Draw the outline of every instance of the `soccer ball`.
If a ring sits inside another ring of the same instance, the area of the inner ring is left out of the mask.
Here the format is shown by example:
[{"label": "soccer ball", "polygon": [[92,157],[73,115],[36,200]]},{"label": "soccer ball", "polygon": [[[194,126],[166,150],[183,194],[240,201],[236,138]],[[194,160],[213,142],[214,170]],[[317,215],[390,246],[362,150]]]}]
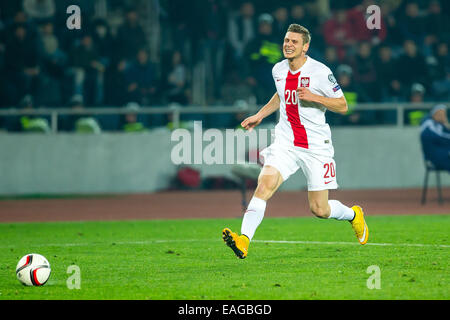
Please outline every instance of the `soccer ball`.
[{"label": "soccer ball", "polygon": [[29,286],[41,286],[45,284],[48,280],[50,276],[51,270],[50,265],[47,259],[43,256],[39,254],[33,253],[24,256],[20,259],[17,265],[16,270],[17,279],[24,285]]}]

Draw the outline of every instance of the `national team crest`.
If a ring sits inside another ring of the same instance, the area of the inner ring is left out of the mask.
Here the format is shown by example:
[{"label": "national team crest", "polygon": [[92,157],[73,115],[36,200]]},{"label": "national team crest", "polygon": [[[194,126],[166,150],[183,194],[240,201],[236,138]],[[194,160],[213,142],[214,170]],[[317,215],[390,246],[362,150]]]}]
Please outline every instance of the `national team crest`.
[{"label": "national team crest", "polygon": [[310,77],[301,77],[300,82],[300,87],[309,87],[310,83]]}]

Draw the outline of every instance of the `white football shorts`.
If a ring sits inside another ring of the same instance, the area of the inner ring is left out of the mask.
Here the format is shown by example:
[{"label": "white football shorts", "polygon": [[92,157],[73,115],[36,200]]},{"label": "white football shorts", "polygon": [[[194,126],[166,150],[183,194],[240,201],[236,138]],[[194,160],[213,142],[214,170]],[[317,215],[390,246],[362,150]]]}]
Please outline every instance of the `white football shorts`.
[{"label": "white football shorts", "polygon": [[301,168],[307,180],[308,187],[308,191],[317,191],[331,189],[337,189],[338,187],[336,176],[336,165],[333,158],[321,155],[317,155],[299,148],[290,148],[277,143],[274,143],[260,152],[264,160],[264,166],[269,165],[276,168],[280,173],[284,182],[300,168]]}]

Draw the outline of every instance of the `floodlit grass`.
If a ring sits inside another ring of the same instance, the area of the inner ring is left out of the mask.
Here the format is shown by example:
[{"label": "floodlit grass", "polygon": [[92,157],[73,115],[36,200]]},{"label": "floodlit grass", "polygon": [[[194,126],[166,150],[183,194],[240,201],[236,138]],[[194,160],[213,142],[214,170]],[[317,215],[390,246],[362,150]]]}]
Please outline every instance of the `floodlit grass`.
[{"label": "floodlit grass", "polygon": [[[221,239],[221,230],[226,227],[239,231],[241,219],[170,220],[98,222],[0,224],[0,299],[259,299],[449,299],[450,215],[430,215],[426,216],[381,216],[367,217],[370,233],[369,243],[364,246],[359,245],[348,222],[313,218],[265,218],[251,244],[247,260],[238,260]],[[48,258],[52,268],[52,275],[44,287],[24,287],[17,280],[14,272],[18,259],[28,253],[39,253]],[[71,275],[66,272],[69,265],[78,265],[81,271],[81,289],[68,289],[66,282]],[[371,276],[366,269],[373,264],[380,268],[381,289],[368,289],[367,280]],[[269,242],[265,240],[287,240],[283,243]]]}]

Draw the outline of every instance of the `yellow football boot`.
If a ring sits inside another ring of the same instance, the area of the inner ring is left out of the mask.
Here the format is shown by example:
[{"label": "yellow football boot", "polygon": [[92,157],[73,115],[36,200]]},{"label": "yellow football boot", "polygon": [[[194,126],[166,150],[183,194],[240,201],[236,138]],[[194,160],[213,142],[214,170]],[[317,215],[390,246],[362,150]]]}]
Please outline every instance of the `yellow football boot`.
[{"label": "yellow football boot", "polygon": [[244,235],[239,236],[237,233],[232,232],[229,228],[225,228],[222,232],[222,237],[227,246],[228,246],[233,250],[235,254],[238,258],[242,259],[246,258],[248,252],[249,242],[250,242],[248,238]]},{"label": "yellow football boot", "polygon": [[358,206],[353,206],[352,208],[355,213],[355,215],[354,219],[350,222],[353,228],[358,239],[359,243],[363,245],[366,244],[369,236],[369,230],[364,218],[364,214],[362,208]]}]

